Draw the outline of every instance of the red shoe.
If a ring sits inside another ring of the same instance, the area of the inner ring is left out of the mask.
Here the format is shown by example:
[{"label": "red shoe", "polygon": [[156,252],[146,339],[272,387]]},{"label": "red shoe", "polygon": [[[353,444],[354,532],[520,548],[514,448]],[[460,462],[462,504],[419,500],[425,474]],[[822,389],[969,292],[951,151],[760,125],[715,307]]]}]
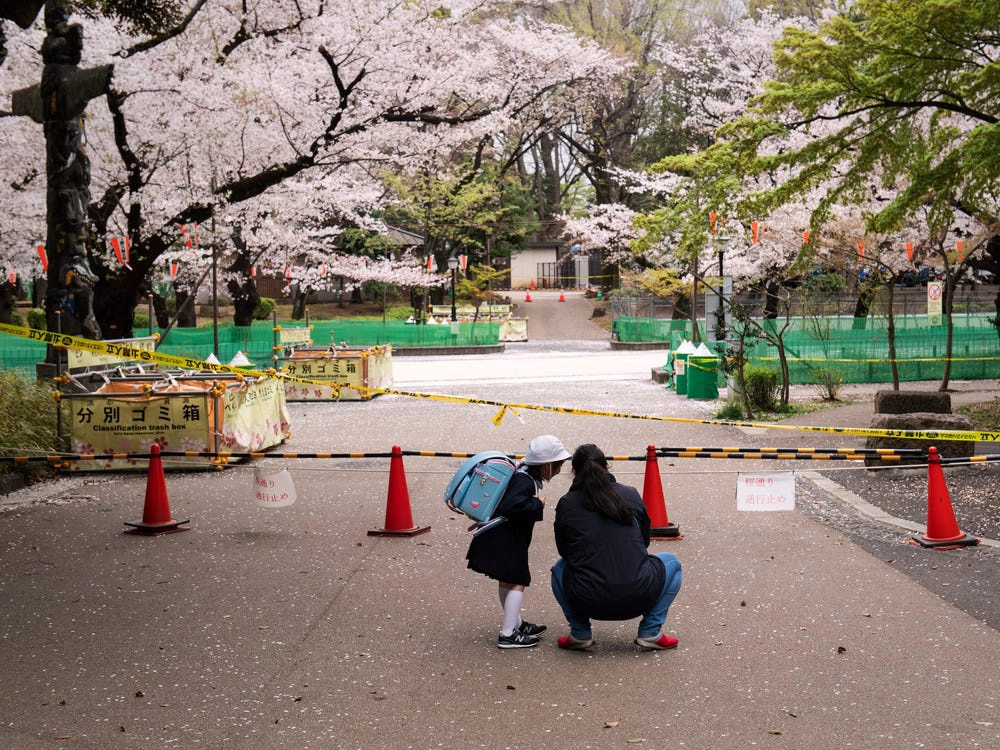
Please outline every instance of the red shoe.
[{"label": "red shoe", "polygon": [[573,650],[585,650],[595,645],[596,641],[592,638],[588,640],[580,641],[575,640],[569,635],[561,636],[557,639],[557,646],[562,649]]},{"label": "red shoe", "polygon": [[636,638],[633,642],[645,651],[660,650],[665,650],[674,648],[678,645],[679,639],[662,634],[658,638],[654,639]]}]

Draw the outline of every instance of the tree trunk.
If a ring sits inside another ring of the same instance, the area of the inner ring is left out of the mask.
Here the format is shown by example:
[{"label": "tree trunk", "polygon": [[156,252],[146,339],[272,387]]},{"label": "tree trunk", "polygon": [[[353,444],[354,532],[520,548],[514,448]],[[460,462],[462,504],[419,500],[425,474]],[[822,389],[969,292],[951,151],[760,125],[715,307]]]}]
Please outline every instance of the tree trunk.
[{"label": "tree trunk", "polygon": [[180,328],[193,328],[197,327],[197,314],[195,306],[196,302],[195,297],[197,293],[193,294],[181,290],[175,282],[175,296],[177,301],[176,326]]},{"label": "tree trunk", "polygon": [[164,330],[170,322],[170,315],[166,300],[162,295],[154,294],[153,299],[153,308],[157,327]]},{"label": "tree trunk", "polygon": [[554,225],[544,222],[553,218],[561,211],[562,189],[562,176],[559,172],[557,155],[559,146],[558,141],[549,133],[542,133],[537,143],[538,163],[541,168],[536,176],[536,199],[538,203],[539,217],[544,221],[537,233],[540,239],[555,239],[551,235]]},{"label": "tree trunk", "polygon": [[15,309],[16,297],[16,287],[6,280],[0,283],[0,322],[10,324],[13,311]]},{"label": "tree trunk", "polygon": [[864,330],[867,325],[867,320],[870,313],[873,300],[877,291],[877,285],[866,280],[861,283],[859,290],[859,294],[854,313],[853,330]]},{"label": "tree trunk", "polygon": [[783,340],[783,335],[779,334],[777,338],[781,380],[780,405],[783,407],[787,407],[790,399],[790,381],[789,365],[786,351]]},{"label": "tree trunk", "polygon": [[95,285],[93,305],[95,315],[99,322],[105,338],[110,339],[130,338],[133,334],[134,318],[134,310],[140,298],[138,285],[144,280],[137,275],[123,272],[119,275],[109,275],[102,269],[98,273],[99,279]]},{"label": "tree trunk", "polygon": [[896,352],[895,329],[895,321],[893,309],[894,286],[895,278],[891,278],[888,285],[887,300],[888,305],[887,314],[887,331],[888,355],[891,367],[892,376],[893,390],[898,391],[900,385],[899,372]]},{"label": "tree trunk", "polygon": [[[36,308],[44,308],[44,302],[47,289],[47,279],[43,276],[36,276],[32,285],[31,307]],[[1000,296],[998,296],[998,304],[1000,304]]]},{"label": "tree trunk", "polygon": [[242,237],[241,230],[238,225],[233,228],[232,237],[233,243],[236,249],[236,255],[231,265],[227,269],[228,279],[226,283],[226,287],[234,307],[234,323],[238,326],[252,326],[254,312],[260,301],[260,297],[255,280],[251,274],[253,263],[246,244]]},{"label": "tree trunk", "polygon": [[414,287],[410,291],[410,295],[411,305],[413,309],[413,316],[417,324],[423,323],[425,319],[426,300],[426,296],[420,288]]},{"label": "tree trunk", "polygon": [[769,280],[765,283],[764,291],[765,293],[765,303],[762,317],[766,320],[773,320],[777,319],[778,313],[778,307],[780,300],[778,293],[780,287],[776,282]]},{"label": "tree trunk", "polygon": [[253,279],[248,276],[243,278],[241,283],[231,279],[227,283],[227,289],[233,302],[234,310],[234,324],[238,326],[251,326],[254,319],[254,313],[260,301],[260,297]]},{"label": "tree trunk", "polygon": [[949,391],[951,365],[953,345],[953,300],[956,278],[946,263],[945,268],[946,277],[945,282],[945,288],[943,304],[943,313],[945,317],[946,331],[945,365],[941,383],[938,391]]},{"label": "tree trunk", "polygon": [[998,292],[994,300],[994,307],[996,315],[993,321],[998,337],[1000,337],[1000,289],[998,289]]},{"label": "tree trunk", "polygon": [[306,303],[309,294],[312,290],[307,286],[304,290],[301,286],[296,285],[293,291],[293,305],[291,315],[292,320],[300,320],[305,317]]},{"label": "tree trunk", "polygon": [[672,320],[690,320],[692,316],[690,298],[685,294],[678,294],[673,298],[672,309]]}]

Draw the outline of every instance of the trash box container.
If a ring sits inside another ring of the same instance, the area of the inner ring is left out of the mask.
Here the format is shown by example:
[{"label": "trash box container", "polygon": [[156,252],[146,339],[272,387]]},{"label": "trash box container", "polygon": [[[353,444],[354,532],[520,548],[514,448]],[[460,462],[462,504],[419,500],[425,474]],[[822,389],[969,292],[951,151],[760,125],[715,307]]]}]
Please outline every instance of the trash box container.
[{"label": "trash box container", "polygon": [[686,394],[689,399],[718,399],[718,359],[714,357],[697,356],[691,355],[687,361],[687,373]]},{"label": "trash box container", "polygon": [[696,351],[696,348],[691,341],[684,340],[674,353],[674,379],[676,394],[681,395],[686,395],[687,380],[686,363],[690,355]]}]

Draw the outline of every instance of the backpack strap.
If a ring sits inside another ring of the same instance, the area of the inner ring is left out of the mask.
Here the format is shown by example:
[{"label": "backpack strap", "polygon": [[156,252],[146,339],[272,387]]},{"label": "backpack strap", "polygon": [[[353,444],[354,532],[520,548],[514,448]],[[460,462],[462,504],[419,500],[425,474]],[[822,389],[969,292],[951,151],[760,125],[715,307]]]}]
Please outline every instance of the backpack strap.
[{"label": "backpack strap", "polygon": [[468,530],[472,532],[474,537],[475,537],[504,523],[508,520],[505,516],[496,516],[485,522],[473,524]]}]

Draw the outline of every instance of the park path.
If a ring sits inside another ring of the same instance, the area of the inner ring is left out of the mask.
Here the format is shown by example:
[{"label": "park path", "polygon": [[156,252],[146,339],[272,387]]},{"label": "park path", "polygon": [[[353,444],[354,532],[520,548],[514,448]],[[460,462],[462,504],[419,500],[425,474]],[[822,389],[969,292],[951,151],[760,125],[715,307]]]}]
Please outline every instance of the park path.
[{"label": "park path", "polygon": [[[602,327],[591,318],[595,305],[580,291],[574,290],[563,292],[548,290],[533,290],[527,293],[511,292],[511,301],[517,304],[514,313],[515,317],[527,317],[529,341],[591,342],[596,341],[609,341],[610,336],[609,331]],[[565,297],[563,302],[558,301],[561,293]],[[531,301],[524,301],[529,293]]]},{"label": "park path", "polygon": [[[681,640],[675,652],[639,653],[631,646],[636,622],[594,624],[598,645],[591,653],[561,652],[553,642],[566,626],[546,584],[555,549],[550,508],[534,533],[525,617],[550,625],[540,648],[510,652],[495,648],[500,613],[494,584],[464,569],[468,521],[445,510],[440,491],[459,460],[407,455],[405,503],[426,533],[405,539],[367,535],[383,526],[391,489],[389,460],[378,458],[303,460],[273,456],[220,472],[168,473],[166,481],[173,516],[190,520],[190,531],[152,539],[124,535],[122,523],[142,515],[145,475],[77,476],[38,491],[33,501],[7,504],[0,520],[0,748],[104,750],[235,747],[250,750],[457,748],[702,748],[741,750],[749,747],[900,750],[936,746],[974,750],[999,747],[1000,633],[914,582],[897,567],[906,544],[897,540],[888,555],[868,555],[841,532],[803,513],[738,513],[732,470],[682,459],[659,462],[670,520],[679,523],[684,539],[654,544],[682,559],[685,580],[666,627]],[[691,423],[661,423],[525,410],[494,425],[493,407],[387,394],[367,402],[291,403],[293,433],[283,451],[383,453],[392,445],[429,451],[522,450],[534,435],[553,432],[571,446],[591,440],[613,455],[634,455],[648,445],[736,444],[734,430]],[[513,347],[487,358],[460,356],[434,366],[461,371],[461,380],[441,372],[438,391],[506,402],[557,404],[686,418],[705,415],[706,408],[652,383],[647,363],[594,338],[574,345],[595,348],[538,355]],[[254,501],[254,468],[289,466],[299,499],[287,508],[259,508]],[[642,487],[643,462],[614,461],[614,471]],[[924,567],[944,567],[947,553],[912,548]],[[564,471],[544,491],[552,501],[566,491],[571,477]],[[400,383],[413,382],[404,371],[426,358],[399,357]],[[543,359],[561,362],[564,374],[538,372]],[[500,378],[496,369],[506,362],[517,364]]]}]

